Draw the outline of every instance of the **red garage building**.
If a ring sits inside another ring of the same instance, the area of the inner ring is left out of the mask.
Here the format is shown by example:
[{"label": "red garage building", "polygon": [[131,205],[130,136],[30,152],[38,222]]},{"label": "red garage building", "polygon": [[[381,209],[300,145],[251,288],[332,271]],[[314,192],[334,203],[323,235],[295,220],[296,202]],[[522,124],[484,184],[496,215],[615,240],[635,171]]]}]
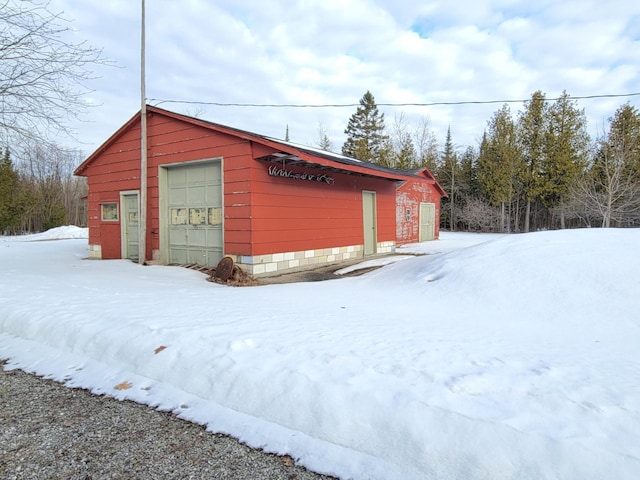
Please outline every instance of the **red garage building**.
[{"label": "red garage building", "polygon": [[230,256],[250,274],[259,275],[309,267],[380,253],[392,252],[397,244],[438,237],[440,196],[446,194],[428,171],[402,172],[320,150],[304,147],[149,106],[147,112],[147,160],[146,229],[139,230],[141,175],[141,130],[140,113],[136,114],[76,169],[75,175],[88,177],[89,246],[91,257],[106,259],[125,258],[138,259],[139,231],[146,231],[146,260],[167,264],[195,264],[215,266],[223,256]]}]

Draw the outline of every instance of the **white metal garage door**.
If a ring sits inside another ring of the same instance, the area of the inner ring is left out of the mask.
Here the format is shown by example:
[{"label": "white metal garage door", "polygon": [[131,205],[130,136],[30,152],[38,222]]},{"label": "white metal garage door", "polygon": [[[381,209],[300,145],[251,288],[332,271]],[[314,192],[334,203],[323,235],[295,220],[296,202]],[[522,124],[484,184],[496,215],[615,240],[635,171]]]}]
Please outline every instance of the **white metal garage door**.
[{"label": "white metal garage door", "polygon": [[215,266],[223,257],[222,210],[222,188],[221,165],[218,161],[192,165],[169,168],[167,174],[168,193],[169,249],[169,263],[178,264],[193,264]]}]

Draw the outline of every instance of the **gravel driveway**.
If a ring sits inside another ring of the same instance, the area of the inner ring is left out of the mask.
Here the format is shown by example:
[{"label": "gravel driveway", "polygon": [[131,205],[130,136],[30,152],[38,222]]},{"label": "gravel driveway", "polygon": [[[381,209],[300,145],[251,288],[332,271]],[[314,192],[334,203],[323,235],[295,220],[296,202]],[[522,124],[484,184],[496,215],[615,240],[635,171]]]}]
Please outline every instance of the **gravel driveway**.
[{"label": "gravel driveway", "polygon": [[290,457],[280,457],[252,449],[227,436],[209,433],[204,427],[181,420],[170,414],[128,401],[120,401],[104,396],[96,396],[85,390],[67,388],[58,383],[16,370],[6,372],[0,360],[0,479],[59,479],[70,480],[127,479],[234,479],[313,480],[333,478],[316,474],[294,464]]}]

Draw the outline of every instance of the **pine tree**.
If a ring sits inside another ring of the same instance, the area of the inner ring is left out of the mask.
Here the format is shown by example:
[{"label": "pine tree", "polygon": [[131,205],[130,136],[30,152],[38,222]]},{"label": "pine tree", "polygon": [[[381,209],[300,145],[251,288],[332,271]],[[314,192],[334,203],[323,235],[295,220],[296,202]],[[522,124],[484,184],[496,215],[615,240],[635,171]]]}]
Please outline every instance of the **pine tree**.
[{"label": "pine tree", "polygon": [[448,194],[448,198],[443,199],[441,211],[441,223],[448,222],[451,231],[455,231],[456,215],[456,206],[458,186],[456,182],[459,168],[457,155],[454,148],[451,135],[451,129],[449,126],[446,138],[437,175],[440,182]]},{"label": "pine tree", "polygon": [[386,167],[393,168],[397,159],[396,153],[394,149],[393,143],[389,137],[385,137],[376,157],[374,163],[381,165]]},{"label": "pine tree", "polygon": [[410,130],[407,124],[404,114],[400,113],[399,115],[395,115],[391,134],[391,140],[393,152],[392,159],[389,166],[399,169],[409,169],[417,167],[417,155]]},{"label": "pine tree", "polygon": [[322,150],[330,152],[333,150],[333,146],[326,129],[323,123],[319,121],[318,125],[316,145]]},{"label": "pine tree", "polygon": [[368,90],[361,99],[360,104],[355,113],[350,118],[347,127],[344,132],[348,136],[342,148],[343,155],[370,162],[382,164],[389,163],[386,153],[389,137],[385,134],[384,113],[379,113],[374,97]]},{"label": "pine tree", "polygon": [[[481,196],[478,183],[477,172],[477,151],[472,147],[467,147],[463,154],[459,157],[458,168],[455,179],[456,183],[456,219],[466,225],[467,228],[471,227],[468,221],[469,219],[465,213],[469,213],[467,206],[479,201]],[[477,222],[473,227],[478,228]]]},{"label": "pine tree", "polygon": [[416,167],[416,152],[410,134],[405,132],[402,136],[395,152],[396,156],[394,164],[394,168],[403,169],[410,169]]},{"label": "pine tree", "polygon": [[475,198],[480,196],[477,167],[478,153],[473,147],[467,147],[467,148],[460,158],[459,166],[458,183],[460,193],[464,202],[471,198]]},{"label": "pine tree", "polygon": [[418,166],[428,168],[434,175],[437,171],[439,158],[437,139],[430,127],[430,119],[427,117],[422,117],[419,124],[416,128],[413,135],[414,141],[417,151],[416,153]]}]

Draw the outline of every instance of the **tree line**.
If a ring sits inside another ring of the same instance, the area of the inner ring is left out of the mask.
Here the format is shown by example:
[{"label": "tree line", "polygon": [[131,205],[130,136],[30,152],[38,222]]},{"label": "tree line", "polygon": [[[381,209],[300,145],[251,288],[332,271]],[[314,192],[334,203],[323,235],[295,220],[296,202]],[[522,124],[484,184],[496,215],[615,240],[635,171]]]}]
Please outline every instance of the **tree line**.
[{"label": "tree line", "polygon": [[[448,193],[441,206],[441,227],[450,230],[508,232],[526,232],[534,230],[593,226],[600,227],[640,227],[640,112],[628,102],[617,109],[598,138],[592,140],[586,132],[586,115],[566,93],[551,103],[537,90],[515,116],[506,104],[489,119],[478,146],[461,149],[454,146],[450,128],[443,143],[439,145],[426,117],[412,127],[402,114],[396,116],[390,126],[385,125],[384,114],[379,112],[372,94],[367,91],[345,128],[347,139],[341,148],[344,155],[402,170],[429,168]],[[15,155],[8,147],[0,147],[0,233],[9,234],[40,231],[66,224],[86,225],[85,198],[87,194],[86,179],[73,176],[73,171],[83,160],[83,152],[40,141],[22,141]],[[320,148],[331,151],[332,145],[325,130],[321,126],[317,143]]]},{"label": "tree line", "polygon": [[[479,145],[461,149],[454,145],[450,128],[443,143],[439,144],[427,117],[410,126],[403,114],[397,115],[388,126],[371,93],[367,90],[344,130],[347,137],[341,150],[344,155],[398,169],[429,168],[449,194],[442,202],[441,217],[442,227],[454,230],[525,232],[533,230],[587,226],[640,226],[640,113],[628,103],[619,107],[596,139],[587,135],[585,114],[566,93],[551,103],[540,90],[534,93],[515,116],[506,104],[488,120]],[[61,147],[50,140],[72,135],[65,121],[86,109],[84,82],[92,77],[92,66],[108,64],[100,51],[83,43],[65,41],[70,28],[62,13],[49,10],[49,4],[30,0],[0,0],[0,220],[0,234],[40,231],[64,224],[86,225],[83,199],[87,188],[84,178],[73,178],[73,169],[83,160],[82,152]],[[332,152],[333,147],[325,128],[319,125],[317,146]]]},{"label": "tree line", "polygon": [[102,51],[87,45],[85,41],[74,42],[70,23],[61,12],[50,10],[50,3],[31,0],[0,0],[0,234],[10,234],[41,231],[66,224],[87,225],[82,198],[87,195],[85,179],[73,177],[73,170],[83,160],[80,151],[60,147],[57,143],[61,138],[74,139],[73,133],[67,122],[88,108],[84,96],[89,91],[83,84],[93,76],[92,67],[111,63],[102,57]]},{"label": "tree line", "polygon": [[0,148],[0,234],[15,234],[44,231],[48,229],[64,225],[86,225],[86,208],[84,199],[87,194],[86,178],[73,176],[73,170],[82,162],[82,152],[66,149],[52,145],[32,144],[21,149],[19,162],[13,162],[11,151],[7,148]]},{"label": "tree line", "polygon": [[[528,232],[533,230],[578,227],[631,227],[640,225],[640,112],[628,103],[619,107],[609,119],[598,138],[589,138],[585,113],[566,92],[552,102],[540,91],[534,92],[515,116],[506,103],[489,119],[478,146],[469,146],[462,150],[454,146],[450,127],[441,147],[430,127],[429,119],[425,118],[416,126],[409,126],[402,114],[396,116],[391,126],[385,125],[384,113],[379,112],[373,96],[368,90],[361,99],[356,111],[349,119],[345,132],[347,138],[342,147],[342,154],[393,168],[410,170],[427,167],[448,193],[441,206],[441,227],[453,230],[508,232]],[[332,144],[321,129],[317,145],[321,147]]]}]

